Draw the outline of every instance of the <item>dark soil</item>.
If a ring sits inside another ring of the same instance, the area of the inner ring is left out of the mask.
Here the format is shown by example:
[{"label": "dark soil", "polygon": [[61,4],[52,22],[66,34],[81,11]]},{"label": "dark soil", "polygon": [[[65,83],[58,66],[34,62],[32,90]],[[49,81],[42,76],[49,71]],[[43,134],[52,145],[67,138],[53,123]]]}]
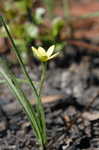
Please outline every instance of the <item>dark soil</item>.
[{"label": "dark soil", "polygon": [[[95,53],[90,54],[84,51],[77,51],[77,49],[72,47],[68,47],[62,58],[58,58],[53,62],[50,63],[48,67],[47,81],[44,88],[44,95],[48,95],[52,96],[57,95],[63,95],[63,96],[54,100],[49,103],[44,104],[46,115],[47,129],[48,141],[47,150],[99,150],[99,69],[98,71],[99,63],[99,59],[98,54],[93,54]],[[38,150],[38,144],[35,138],[30,125],[25,115],[22,111],[17,102],[11,95],[8,89],[5,85],[1,85],[0,98],[0,150]],[[38,80],[39,76],[40,67],[34,64],[34,71],[33,73],[30,71],[31,76],[36,80]],[[31,99],[32,95],[31,91],[27,85],[23,85],[24,90],[25,90]],[[14,66],[12,68],[18,76],[22,77],[18,67]]]}]

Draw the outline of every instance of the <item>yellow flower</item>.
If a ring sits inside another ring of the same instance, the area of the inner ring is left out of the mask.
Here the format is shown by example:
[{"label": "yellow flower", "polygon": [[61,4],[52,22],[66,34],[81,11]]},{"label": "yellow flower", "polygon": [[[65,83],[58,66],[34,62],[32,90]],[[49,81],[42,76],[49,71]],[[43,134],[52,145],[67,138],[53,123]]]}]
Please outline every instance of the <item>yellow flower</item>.
[{"label": "yellow flower", "polygon": [[32,50],[34,54],[40,61],[45,62],[55,57],[60,53],[58,52],[54,54],[53,54],[55,46],[53,44],[52,47],[51,45],[47,51],[46,52],[44,48],[40,47],[37,49],[34,47],[32,47]]}]

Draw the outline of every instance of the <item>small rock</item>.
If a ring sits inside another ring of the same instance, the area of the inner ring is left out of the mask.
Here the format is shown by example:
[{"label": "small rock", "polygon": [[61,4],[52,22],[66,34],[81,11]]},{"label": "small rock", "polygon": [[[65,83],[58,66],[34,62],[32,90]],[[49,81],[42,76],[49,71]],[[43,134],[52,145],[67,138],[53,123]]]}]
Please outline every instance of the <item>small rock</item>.
[{"label": "small rock", "polygon": [[25,122],[22,126],[22,128],[26,134],[27,133],[30,131],[31,127],[29,122]]},{"label": "small rock", "polygon": [[4,120],[2,121],[0,121],[0,132],[2,132],[6,130],[7,126],[6,121]]}]

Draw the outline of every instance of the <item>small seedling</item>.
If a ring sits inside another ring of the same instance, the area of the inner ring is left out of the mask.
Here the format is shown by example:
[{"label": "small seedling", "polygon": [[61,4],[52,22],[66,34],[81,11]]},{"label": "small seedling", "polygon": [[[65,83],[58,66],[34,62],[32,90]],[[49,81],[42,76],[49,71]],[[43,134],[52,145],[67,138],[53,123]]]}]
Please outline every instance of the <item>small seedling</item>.
[{"label": "small seedling", "polygon": [[[49,48],[47,52],[41,47],[40,46],[37,50],[35,47],[32,47],[33,53],[36,58],[39,59],[42,65],[42,70],[41,79],[39,83],[39,87],[37,90],[35,82],[33,82],[27,71],[22,59],[13,39],[3,18],[4,17],[0,16],[0,21],[4,27],[13,46],[15,52],[20,64],[24,74],[25,74],[26,79],[25,80],[25,82],[28,82],[30,86],[33,91],[33,96],[34,94],[35,98],[36,109],[33,108],[24,91],[25,90],[22,90],[19,83],[21,81],[22,83],[23,79],[22,81],[19,79],[14,76],[9,69],[8,70],[7,63],[6,65],[2,59],[0,63],[0,64],[2,63],[4,67],[3,68],[1,64],[0,67],[0,75],[5,79],[0,83],[4,83],[6,82],[14,95],[19,101],[23,108],[23,109],[25,112],[29,121],[30,121],[32,127],[38,142],[39,143],[42,150],[45,150],[46,148],[47,143],[46,126],[45,115],[43,106],[41,101],[42,97],[41,98],[42,94],[43,84],[44,84],[46,71],[46,64],[48,61],[49,60],[57,56],[60,53],[57,53],[53,54],[54,50],[54,45]],[[5,68],[7,69],[4,69]]]}]

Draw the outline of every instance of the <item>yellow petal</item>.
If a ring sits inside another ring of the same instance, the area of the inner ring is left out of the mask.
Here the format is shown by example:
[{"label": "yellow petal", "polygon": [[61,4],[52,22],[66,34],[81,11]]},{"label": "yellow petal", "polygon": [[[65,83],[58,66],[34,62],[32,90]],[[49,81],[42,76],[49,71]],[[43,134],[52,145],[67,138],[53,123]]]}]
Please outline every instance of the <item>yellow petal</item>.
[{"label": "yellow petal", "polygon": [[56,45],[51,45],[53,46],[50,46],[47,52],[47,55],[50,56],[51,56],[54,50],[55,46]]},{"label": "yellow petal", "polygon": [[32,50],[33,52],[36,57],[39,57],[38,52],[38,50],[34,47],[32,47]]},{"label": "yellow petal", "polygon": [[38,51],[39,55],[42,56],[47,56],[47,54],[44,48],[40,47],[39,46]]},{"label": "yellow petal", "polygon": [[48,60],[53,59],[53,58],[58,56],[59,54],[59,52],[58,52],[54,54],[48,58]]}]

